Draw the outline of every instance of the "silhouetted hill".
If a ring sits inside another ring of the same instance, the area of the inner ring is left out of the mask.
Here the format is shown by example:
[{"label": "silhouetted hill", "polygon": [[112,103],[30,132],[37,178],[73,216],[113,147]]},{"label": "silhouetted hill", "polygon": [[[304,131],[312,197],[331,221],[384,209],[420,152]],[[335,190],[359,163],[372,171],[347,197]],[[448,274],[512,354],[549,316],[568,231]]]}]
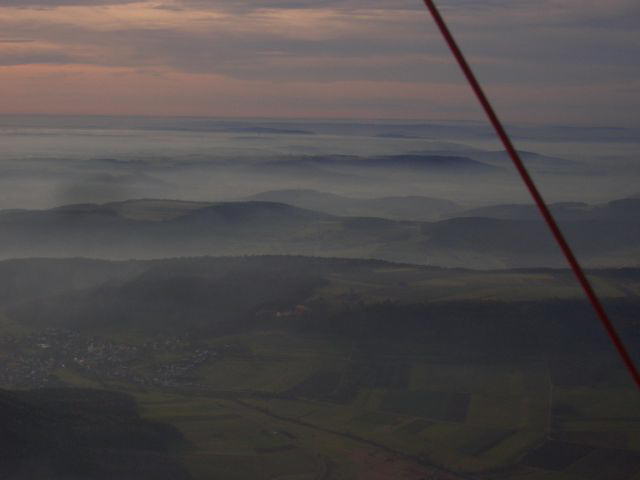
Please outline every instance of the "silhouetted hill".
[{"label": "silhouetted hill", "polygon": [[438,171],[445,171],[490,172],[500,170],[500,168],[466,157],[456,156],[434,155],[406,154],[402,155],[393,155],[373,158],[368,162],[380,167],[401,167],[413,169],[420,169]]},{"label": "silhouetted hill", "polygon": [[[113,262],[112,271],[123,268],[121,280],[105,279],[104,283],[80,290],[70,287],[62,293],[53,280],[39,284],[39,295],[16,302],[5,296],[0,304],[1,312],[16,324],[37,331],[52,327],[55,331],[70,330],[83,335],[115,335],[119,338],[188,335],[201,339],[233,334],[274,330],[308,334],[325,334],[376,341],[410,339],[439,351],[444,347],[449,355],[467,355],[474,352],[487,356],[507,355],[522,358],[546,348],[560,353],[569,350],[594,352],[608,347],[607,338],[566,270],[533,270],[477,272],[385,263],[380,261],[279,256],[256,257],[192,258],[137,262],[141,273],[133,273],[128,262]],[[603,297],[618,326],[632,346],[638,343],[637,315],[638,299],[632,287],[640,278],[639,269],[593,271],[592,275],[607,293]],[[83,405],[114,405],[122,419],[133,419],[134,405],[126,399],[106,396],[94,401],[74,400],[69,402],[77,412],[78,421],[87,422]],[[104,272],[106,265],[69,260],[69,266],[44,260],[24,260],[24,268],[35,273],[39,262],[44,272],[56,268],[70,272],[82,269]],[[0,275],[0,284],[11,284],[21,261],[16,261],[13,270]],[[56,397],[49,394],[46,398],[51,403]]]},{"label": "silhouetted hill", "polygon": [[[476,215],[435,222],[401,221],[369,216],[341,216],[280,203],[259,201],[206,204],[147,200],[99,205],[74,205],[39,211],[6,211],[0,213],[0,251],[3,258],[28,257],[82,257],[114,259],[148,259],[180,256],[268,254],[288,254],[332,257],[373,258],[390,261],[443,266],[481,268],[504,268],[565,265],[543,224],[530,206],[498,206],[474,212]],[[575,204],[562,204],[558,207],[567,214],[559,216],[562,226],[583,262],[592,266],[632,266],[637,264],[640,230],[637,214],[638,200],[628,199],[592,207]],[[408,198],[365,201],[366,210],[389,210],[398,205],[403,210],[413,201],[419,209],[420,201],[429,204],[431,200]],[[338,209],[342,199],[312,194],[308,202],[325,203]],[[307,198],[307,194],[293,193],[294,197]]]},{"label": "silhouetted hill", "polygon": [[139,417],[135,401],[127,395],[113,392],[75,389],[46,389],[42,390],[12,392],[0,390],[0,478],[11,480],[111,480],[115,478],[125,480],[187,480],[191,478],[187,471],[171,457],[170,451],[184,442],[182,435],[172,426],[146,421]]},{"label": "silhouetted hill", "polygon": [[[550,207],[555,217],[562,221],[584,221],[588,220],[601,221],[636,222],[640,221],[640,198],[627,198],[596,205],[590,205],[585,203],[575,202],[553,203]],[[455,212],[452,216],[461,217],[484,217],[509,220],[540,220],[540,215],[536,206],[532,204],[500,204],[468,210]]]},{"label": "silhouetted hill", "polygon": [[145,264],[140,262],[114,262],[77,258],[71,259],[32,259],[8,260],[0,262],[0,279],[5,279],[0,282],[0,303],[9,301],[17,303],[45,295],[50,296],[63,292],[86,289],[107,283],[118,282],[140,273],[146,269]]},{"label": "silhouetted hill", "polygon": [[[86,331],[112,328],[141,331],[155,331],[181,329],[199,329],[223,331],[251,317],[258,311],[266,308],[272,310],[285,309],[310,296],[314,290],[324,284],[327,273],[340,271],[344,268],[352,270],[371,263],[354,260],[340,260],[310,259],[303,257],[249,257],[245,258],[196,258],[138,262],[137,269],[131,269],[131,262],[106,262],[88,265],[77,260],[69,260],[70,265],[65,267],[63,263],[50,264],[48,260],[24,260],[25,270],[34,272],[34,264],[40,263],[44,273],[56,268],[71,272],[84,269],[94,270],[97,277],[106,270],[119,271],[120,279],[114,281],[115,275],[105,276],[103,282],[83,289],[75,289],[68,285],[66,291],[50,280],[55,278],[49,273],[49,280],[33,280],[37,295],[29,296],[29,284],[11,290],[23,301],[18,301],[0,291],[0,305],[12,318],[19,319],[22,325],[81,329]],[[0,261],[0,282],[11,285],[15,276],[26,275],[13,269],[3,269]]]},{"label": "silhouetted hill", "polygon": [[231,202],[214,205],[191,211],[177,220],[181,225],[198,224],[204,223],[208,225],[214,225],[221,228],[229,227],[234,228],[241,226],[252,228],[257,228],[278,226],[295,225],[301,222],[329,220],[329,215],[280,203],[260,201],[251,201],[249,202]]},{"label": "silhouetted hill", "polygon": [[[113,331],[164,332],[195,330],[218,334],[245,328],[264,312],[286,311],[299,304],[316,303],[320,297],[330,303],[356,302],[365,299],[375,302],[385,299],[403,298],[415,301],[453,299],[451,290],[459,295],[484,298],[488,290],[492,296],[508,298],[514,295],[511,278],[532,282],[531,294],[516,293],[515,299],[556,298],[553,288],[562,289],[572,279],[563,271],[520,271],[515,275],[509,271],[488,273],[396,264],[370,260],[285,256],[253,256],[249,257],[206,257],[130,262],[91,261],[77,259],[61,260],[31,259],[0,262],[0,311],[16,323],[31,328],[67,328],[87,332]],[[638,269],[597,271],[597,275],[616,285],[640,280]],[[82,278],[93,279],[83,288],[78,288],[75,282]],[[462,290],[451,289],[446,285],[465,285]],[[65,276],[77,279],[70,282],[59,281]],[[539,282],[539,275],[546,275],[546,281]],[[319,314],[320,321],[328,315]]]},{"label": "silhouetted hill", "polygon": [[381,217],[398,220],[431,221],[439,219],[443,215],[451,214],[461,209],[456,203],[446,200],[422,196],[400,196],[363,199],[340,196],[335,194],[310,190],[300,189],[296,190],[282,190],[265,192],[249,197],[252,200],[278,202],[313,210],[320,211],[334,215],[351,216],[364,216]]},{"label": "silhouetted hill", "polygon": [[[558,157],[544,155],[533,152],[520,150],[519,153],[527,168],[538,173],[552,173],[584,171],[586,165],[576,161]],[[463,153],[476,160],[497,166],[512,168],[511,160],[505,151],[493,151],[474,150]]]},{"label": "silhouetted hill", "polygon": [[266,163],[270,166],[283,166],[292,167],[296,165],[319,167],[345,167],[363,169],[389,169],[396,171],[409,171],[429,173],[455,174],[466,173],[490,173],[502,170],[502,168],[463,156],[447,155],[438,155],[417,153],[410,154],[364,157],[350,155],[310,156],[279,160]]},{"label": "silhouetted hill", "polygon": [[[424,224],[423,231],[428,238],[427,249],[431,251],[445,250],[454,252],[483,254],[488,258],[500,259],[506,265],[518,265],[532,267],[546,265],[563,265],[564,261],[546,225],[541,220],[505,220],[493,218],[469,217],[467,218],[456,218],[431,224]],[[592,259],[606,256],[605,251],[611,254],[628,249],[637,249],[640,236],[640,223],[591,220],[561,222],[562,230],[581,259],[588,261]],[[634,262],[632,254],[628,259],[630,266]]]}]

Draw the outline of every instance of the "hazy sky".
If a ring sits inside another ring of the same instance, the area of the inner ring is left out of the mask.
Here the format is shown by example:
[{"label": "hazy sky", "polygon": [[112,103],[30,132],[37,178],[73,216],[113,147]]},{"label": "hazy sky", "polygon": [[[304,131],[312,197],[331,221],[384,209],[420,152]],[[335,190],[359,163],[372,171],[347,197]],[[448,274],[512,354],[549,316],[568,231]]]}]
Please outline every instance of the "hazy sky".
[{"label": "hazy sky", "polygon": [[[166,114],[171,115],[424,118],[429,119],[481,119],[474,101],[420,0],[154,0],[133,2],[125,0],[0,0],[0,113]],[[572,123],[623,126],[640,125],[640,1],[634,0],[439,0],[441,8],[505,119],[514,122]]]}]

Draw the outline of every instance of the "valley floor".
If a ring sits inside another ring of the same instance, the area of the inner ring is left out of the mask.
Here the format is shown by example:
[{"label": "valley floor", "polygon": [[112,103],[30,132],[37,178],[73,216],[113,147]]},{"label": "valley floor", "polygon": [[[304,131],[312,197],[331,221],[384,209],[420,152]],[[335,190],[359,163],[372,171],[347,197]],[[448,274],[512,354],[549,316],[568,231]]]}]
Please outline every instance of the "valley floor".
[{"label": "valley floor", "polygon": [[[210,353],[206,359],[162,382],[157,375],[192,355],[194,345],[187,342],[166,350],[137,365],[138,377],[119,377],[86,366],[89,361],[75,362],[57,369],[49,379],[63,384],[123,391],[135,395],[144,417],[177,426],[193,445],[182,457],[195,479],[410,479],[557,479],[576,480],[580,478],[634,480],[640,475],[640,422],[635,391],[618,385],[580,386],[547,359],[533,358],[515,364],[510,362],[454,360],[408,344],[391,352],[382,345],[354,345],[334,337],[299,335],[274,331],[217,338],[197,347]],[[23,359],[29,350],[23,343]],[[568,357],[554,361],[576,361]]]}]

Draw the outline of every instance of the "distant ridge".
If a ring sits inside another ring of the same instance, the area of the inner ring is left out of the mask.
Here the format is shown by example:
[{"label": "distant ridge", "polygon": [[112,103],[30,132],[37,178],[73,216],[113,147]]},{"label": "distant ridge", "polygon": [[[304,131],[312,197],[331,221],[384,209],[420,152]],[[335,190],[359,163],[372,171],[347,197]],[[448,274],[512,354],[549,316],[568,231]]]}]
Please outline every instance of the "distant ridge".
[{"label": "distant ridge", "polygon": [[264,192],[248,197],[248,200],[271,201],[285,203],[299,207],[316,210],[335,215],[350,216],[372,216],[400,220],[429,221],[437,220],[444,215],[452,214],[462,208],[453,201],[424,196],[395,196],[366,199],[347,197],[335,194],[306,189],[291,189]]},{"label": "distant ridge", "polygon": [[[454,208],[448,203],[421,197],[390,197],[370,200],[346,199],[337,195],[295,190],[265,194],[261,196],[289,197],[292,203],[315,202],[314,208],[304,208],[280,202],[252,200],[247,201],[206,203],[159,200],[130,201],[117,203],[68,205],[48,210],[15,210],[0,212],[0,258],[55,257],[79,256],[102,259],[149,259],[181,256],[275,254],[375,259],[425,265],[473,268],[559,267],[564,264],[542,223],[526,205],[504,205],[449,215],[451,219],[430,222],[397,219],[432,208],[435,216],[441,208]],[[585,264],[591,267],[638,265],[640,229],[640,200],[624,199],[603,205],[559,204],[565,213],[561,218],[563,228]]]},{"label": "distant ridge", "polygon": [[351,155],[331,155],[298,157],[290,159],[285,158],[267,163],[267,165],[286,166],[302,165],[320,167],[345,167],[363,169],[387,169],[429,172],[446,174],[469,173],[496,173],[504,168],[462,156],[448,155],[418,154],[403,154],[396,155],[364,157]]},{"label": "distant ridge", "polygon": [[[591,205],[580,202],[564,202],[551,204],[550,207],[556,217],[560,220],[570,221],[587,220],[626,221],[640,221],[640,198],[631,197],[608,202],[603,204]],[[459,217],[484,217],[508,220],[539,220],[540,216],[536,207],[531,204],[501,204],[456,212],[454,216]]]},{"label": "distant ridge", "polygon": [[401,166],[407,168],[448,171],[446,170],[461,171],[490,172],[501,170],[501,168],[463,156],[428,155],[406,154],[404,155],[393,155],[374,158],[368,161],[381,166],[387,166],[392,167]]}]

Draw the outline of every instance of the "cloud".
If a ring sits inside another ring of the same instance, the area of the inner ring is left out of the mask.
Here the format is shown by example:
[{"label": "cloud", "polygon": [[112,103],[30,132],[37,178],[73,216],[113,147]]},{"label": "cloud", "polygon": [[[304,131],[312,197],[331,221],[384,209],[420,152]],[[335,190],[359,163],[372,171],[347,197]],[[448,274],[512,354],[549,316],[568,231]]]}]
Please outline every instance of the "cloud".
[{"label": "cloud", "polygon": [[[224,77],[226,87],[237,81],[246,92],[276,84],[290,86],[289,91],[305,89],[316,98],[296,98],[296,102],[317,110],[328,97],[317,93],[319,84],[337,90],[357,84],[372,96],[350,100],[341,96],[341,104],[359,108],[367,104],[377,111],[399,112],[410,104],[392,92],[381,96],[383,88],[404,88],[416,95],[448,85],[464,88],[464,82],[420,0],[160,0],[132,2],[121,0],[0,0],[0,27],[6,40],[0,39],[0,65],[70,65],[146,73],[135,80],[144,83],[151,74],[213,77],[218,86]],[[566,91],[587,91],[609,99],[623,111],[640,104],[628,90],[620,87],[640,79],[639,53],[640,5],[636,0],[543,0],[533,3],[522,0],[442,0],[438,3],[482,80],[492,91],[505,92],[516,89],[522,97],[518,108],[535,104],[541,90],[562,108],[563,97],[551,93],[562,91],[568,108],[577,113],[581,106]],[[604,110],[603,103],[584,97],[584,112],[591,103]]]},{"label": "cloud", "polygon": [[0,7],[29,8],[53,8],[63,6],[90,6],[107,5],[130,4],[141,0],[0,0]]},{"label": "cloud", "polygon": [[[281,79],[290,74],[294,80],[302,80],[306,74],[311,79],[346,80],[360,73],[361,77],[388,79],[394,70],[400,76],[418,81],[426,70],[442,65],[441,60],[448,56],[426,13],[416,15],[387,0],[327,0],[323,1],[263,0],[256,2],[182,0],[171,5],[201,6],[201,10],[159,10],[157,4],[129,6],[113,6],[106,12],[95,12],[90,9],[63,10],[58,14],[38,12],[1,23],[4,32],[24,37],[25,33],[64,48],[76,48],[80,45],[92,46],[95,56],[75,56],[80,63],[128,66],[135,64],[173,68],[187,72],[220,73],[241,78],[256,75]],[[508,63],[527,71],[527,78],[532,80],[531,71],[542,61],[559,68],[558,73],[567,71],[566,65],[582,64],[587,56],[591,65],[610,64],[621,74],[620,64],[628,68],[637,58],[637,42],[629,41],[631,34],[623,30],[609,33],[606,37],[593,35],[596,26],[590,21],[579,22],[578,16],[590,19],[603,11],[599,3],[582,0],[543,1],[553,15],[542,13],[519,0],[510,0],[512,7],[506,8],[503,0],[478,3],[465,0],[450,0],[445,6],[452,11],[451,20],[463,46],[480,65],[499,66]],[[625,1],[612,3],[612,11],[619,16],[635,5]],[[513,73],[498,67],[495,78],[514,77]],[[499,9],[500,14],[477,14],[478,10]],[[584,7],[582,12],[565,7],[566,3]],[[420,3],[413,1],[399,3],[408,9]],[[385,10],[363,10],[365,6]],[[523,32],[523,26],[536,25]],[[358,11],[342,11],[348,7]]]},{"label": "cloud", "polygon": [[36,64],[62,64],[77,63],[78,60],[62,52],[40,51],[33,51],[26,53],[0,53],[0,66],[10,66]]},{"label": "cloud", "polygon": [[175,2],[166,4],[188,8],[213,8],[243,12],[259,10],[294,9],[312,9],[316,10],[327,9],[349,11],[366,9],[371,10],[419,10],[424,8],[420,3],[413,0],[259,0],[249,1],[227,0],[217,0],[213,2],[209,0],[176,0]]}]

